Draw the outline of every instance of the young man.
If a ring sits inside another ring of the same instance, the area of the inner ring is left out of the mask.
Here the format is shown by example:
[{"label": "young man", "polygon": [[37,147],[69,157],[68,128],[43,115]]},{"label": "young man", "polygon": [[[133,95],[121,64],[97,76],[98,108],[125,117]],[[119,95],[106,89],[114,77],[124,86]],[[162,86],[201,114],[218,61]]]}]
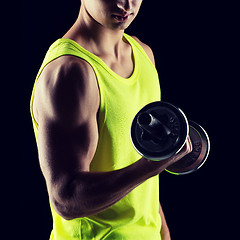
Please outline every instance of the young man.
[{"label": "young man", "polygon": [[99,239],[156,240],[170,240],[170,235],[159,200],[158,174],[170,165],[180,159],[191,151],[191,143],[189,139],[179,154],[165,161],[154,162],[141,157],[133,148],[130,138],[130,127],[135,114],[144,106],[150,102],[160,100],[160,89],[158,76],[154,64],[154,58],[151,49],[136,38],[128,36],[124,32],[136,16],[143,0],[82,0],[78,18],[69,31],[52,45],[47,53],[36,79],[31,100],[31,111],[38,148],[40,165],[47,184],[53,218],[53,229],[50,239],[55,240]]}]

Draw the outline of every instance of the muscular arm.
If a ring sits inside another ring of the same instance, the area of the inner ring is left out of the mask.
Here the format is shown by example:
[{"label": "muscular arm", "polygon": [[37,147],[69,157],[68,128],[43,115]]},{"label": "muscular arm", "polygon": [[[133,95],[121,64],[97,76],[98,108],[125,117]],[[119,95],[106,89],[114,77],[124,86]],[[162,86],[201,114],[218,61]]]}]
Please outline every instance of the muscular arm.
[{"label": "muscular arm", "polygon": [[[70,219],[87,216],[103,211],[121,199],[140,184],[149,178],[161,172],[168,166],[177,160],[181,156],[157,163],[143,158],[138,161],[134,164],[122,169],[110,172],[90,172],[89,167],[96,150],[98,139],[97,113],[99,105],[99,92],[95,75],[91,67],[85,61],[69,56],[65,56],[54,61],[47,66],[42,73],[39,79],[36,87],[34,103],[34,115],[39,125],[38,138],[38,145],[40,165],[47,184],[48,191],[52,205],[59,215],[66,219]],[[186,154],[183,150],[180,155]]]}]

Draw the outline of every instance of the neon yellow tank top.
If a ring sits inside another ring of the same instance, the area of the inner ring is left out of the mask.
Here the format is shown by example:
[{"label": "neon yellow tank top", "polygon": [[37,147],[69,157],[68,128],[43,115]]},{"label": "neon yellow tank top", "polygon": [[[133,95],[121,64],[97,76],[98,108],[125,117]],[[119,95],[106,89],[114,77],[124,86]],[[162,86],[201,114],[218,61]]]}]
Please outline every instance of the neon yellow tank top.
[{"label": "neon yellow tank top", "polygon": [[[49,63],[60,56],[67,55],[73,55],[85,60],[90,64],[94,71],[98,82],[100,93],[100,107],[98,119],[99,133],[99,140],[96,152],[90,167],[90,171],[110,171],[120,169],[132,164],[141,158],[141,157],[134,149],[131,143],[130,134],[131,123],[136,113],[144,106],[150,102],[160,100],[160,86],[157,71],[149,58],[141,46],[131,37],[124,33],[124,38],[132,46],[134,61],[134,70],[131,76],[126,79],[118,75],[113,71],[99,58],[80,46],[72,40],[68,39],[59,39],[51,45],[47,53],[37,76],[35,84],[44,67]],[[136,188],[125,197],[114,205],[101,213],[92,216],[70,220],[66,220],[59,216],[50,204],[53,218],[53,229],[50,238],[52,240],[122,240],[147,240],[145,239],[157,240],[161,240],[160,233],[161,221],[159,213],[159,178],[156,176],[149,179]],[[31,112],[36,140],[38,137],[38,126],[33,116],[32,106],[34,97],[34,87],[31,100]]]}]

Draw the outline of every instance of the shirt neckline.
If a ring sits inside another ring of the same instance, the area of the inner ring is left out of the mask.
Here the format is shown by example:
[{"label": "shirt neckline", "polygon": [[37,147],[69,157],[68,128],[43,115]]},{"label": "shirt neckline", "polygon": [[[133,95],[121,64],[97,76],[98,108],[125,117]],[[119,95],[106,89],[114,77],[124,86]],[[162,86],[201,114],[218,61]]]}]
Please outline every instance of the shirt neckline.
[{"label": "shirt neckline", "polygon": [[136,52],[136,48],[133,45],[131,41],[129,41],[129,36],[127,36],[124,32],[123,39],[124,39],[129,43],[132,49],[133,58],[134,62],[134,68],[132,74],[127,78],[125,78],[119,75],[115,72],[100,58],[86,49],[84,48],[76,42],[74,40],[66,38],[61,38],[56,42],[67,42],[73,45],[77,48],[95,61],[97,62],[108,72],[115,78],[121,82],[126,84],[130,84],[134,82],[139,71],[138,56]]}]

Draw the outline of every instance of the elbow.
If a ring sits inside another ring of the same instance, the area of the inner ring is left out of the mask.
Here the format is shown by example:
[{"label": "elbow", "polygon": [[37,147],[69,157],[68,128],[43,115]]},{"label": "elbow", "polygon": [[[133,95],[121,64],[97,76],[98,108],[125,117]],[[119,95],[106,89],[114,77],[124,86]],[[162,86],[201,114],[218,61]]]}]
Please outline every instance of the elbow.
[{"label": "elbow", "polygon": [[66,202],[65,204],[61,203],[58,201],[54,199],[52,199],[51,202],[51,204],[56,213],[64,219],[67,220],[73,220],[74,218],[70,212],[69,209],[68,205]]},{"label": "elbow", "polygon": [[73,181],[69,182],[70,181],[61,182],[61,184],[58,184],[52,185],[48,192],[50,196],[51,204],[56,213],[62,217],[64,219],[69,221],[78,218],[86,217],[91,215],[91,207],[89,204],[89,200],[87,195],[86,197],[86,191],[84,187],[83,188],[81,184],[78,184],[78,188],[76,188],[76,184],[73,184]]},{"label": "elbow", "polygon": [[52,206],[57,214],[63,218],[63,219],[69,221],[78,218],[86,217],[90,215],[85,211],[82,208],[78,202],[77,206],[72,206],[72,203],[68,201],[58,201],[54,199],[51,202]]},{"label": "elbow", "polygon": [[74,219],[83,217],[81,203],[81,201],[76,201],[77,197],[75,196],[75,192],[73,187],[69,185],[69,181],[62,181],[59,183],[51,184],[48,190],[49,195],[52,208],[59,216],[65,220],[69,221]]}]

